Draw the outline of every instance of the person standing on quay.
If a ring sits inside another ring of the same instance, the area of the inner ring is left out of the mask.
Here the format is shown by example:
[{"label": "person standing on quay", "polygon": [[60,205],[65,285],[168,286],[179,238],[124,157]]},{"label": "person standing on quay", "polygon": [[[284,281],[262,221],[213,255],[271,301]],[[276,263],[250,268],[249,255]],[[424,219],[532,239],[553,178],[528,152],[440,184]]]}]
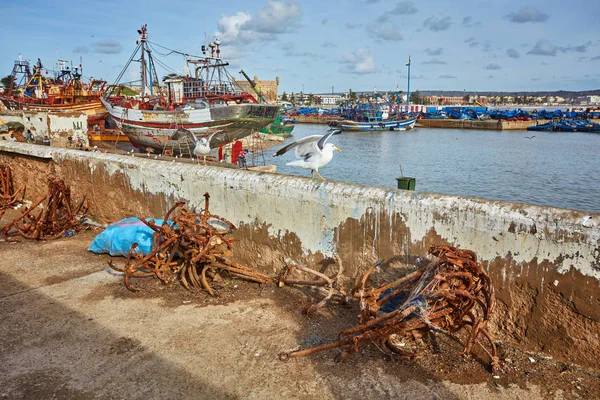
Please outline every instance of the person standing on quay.
[{"label": "person standing on quay", "polygon": [[246,152],[243,150],[241,150],[238,156],[238,165],[240,169],[247,169],[246,156]]}]

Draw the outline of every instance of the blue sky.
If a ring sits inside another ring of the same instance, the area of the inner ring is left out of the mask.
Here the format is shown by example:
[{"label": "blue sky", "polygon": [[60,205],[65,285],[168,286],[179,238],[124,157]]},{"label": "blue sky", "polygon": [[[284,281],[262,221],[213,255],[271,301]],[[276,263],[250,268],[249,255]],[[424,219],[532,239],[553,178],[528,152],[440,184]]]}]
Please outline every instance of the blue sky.
[{"label": "blue sky", "polygon": [[[278,1],[258,0],[234,1],[176,0],[34,1],[20,2],[1,0],[0,9],[3,20],[3,32],[0,47],[2,76],[9,74],[19,53],[32,62],[39,57],[46,67],[52,68],[58,59],[77,61],[83,57],[84,76],[114,80],[136,46],[137,30],[143,24],[148,24],[149,40],[164,46],[198,54],[202,45],[218,36],[223,44],[223,55],[232,65],[229,71],[236,77],[241,67],[251,76],[267,79],[280,78],[280,92],[307,92],[356,91],[406,89],[407,58],[412,55],[411,88],[478,91],[575,90],[600,89],[600,0],[544,1],[488,1],[466,0],[392,1],[378,0]],[[159,58],[178,72],[184,72],[182,56]],[[132,79],[135,74],[133,69],[125,75]],[[167,70],[159,69],[159,74],[167,74]]]}]

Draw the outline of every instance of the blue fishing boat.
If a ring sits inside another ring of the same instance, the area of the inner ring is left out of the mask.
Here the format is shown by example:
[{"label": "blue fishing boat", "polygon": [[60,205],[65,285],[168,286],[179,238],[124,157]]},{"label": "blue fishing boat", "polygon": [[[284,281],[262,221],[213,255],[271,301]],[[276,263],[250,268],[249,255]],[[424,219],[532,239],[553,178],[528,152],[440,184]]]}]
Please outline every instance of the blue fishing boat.
[{"label": "blue fishing boat", "polygon": [[416,117],[404,120],[376,120],[361,122],[346,120],[341,122],[340,126],[343,131],[381,131],[388,130],[392,131],[397,130],[408,130],[414,128],[417,119]]},{"label": "blue fishing boat", "polygon": [[551,122],[546,123],[527,127],[527,131],[555,131],[557,127],[556,128],[556,123],[551,121]]},{"label": "blue fishing boat", "polygon": [[594,123],[588,120],[556,120],[547,123],[528,127],[527,130],[530,131],[542,131],[565,132],[593,132],[595,133],[600,132],[600,124]]}]

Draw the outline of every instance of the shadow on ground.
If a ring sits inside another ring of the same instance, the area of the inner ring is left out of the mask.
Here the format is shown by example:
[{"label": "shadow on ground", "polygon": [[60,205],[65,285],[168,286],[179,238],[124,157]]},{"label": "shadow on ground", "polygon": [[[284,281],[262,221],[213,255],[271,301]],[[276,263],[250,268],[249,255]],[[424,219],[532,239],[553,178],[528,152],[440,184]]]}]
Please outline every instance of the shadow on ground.
[{"label": "shadow on ground", "polygon": [[[0,273],[0,279],[14,294],[0,298],[0,319],[3,325],[0,334],[0,397],[11,398],[40,398],[75,399],[110,398],[234,398],[225,391],[202,379],[190,374],[183,368],[159,357],[152,350],[141,345],[137,339],[116,334],[88,317],[62,305],[54,299],[44,295],[40,290],[30,291],[28,287],[4,273]],[[150,322],[147,327],[150,332],[153,326]]]}]

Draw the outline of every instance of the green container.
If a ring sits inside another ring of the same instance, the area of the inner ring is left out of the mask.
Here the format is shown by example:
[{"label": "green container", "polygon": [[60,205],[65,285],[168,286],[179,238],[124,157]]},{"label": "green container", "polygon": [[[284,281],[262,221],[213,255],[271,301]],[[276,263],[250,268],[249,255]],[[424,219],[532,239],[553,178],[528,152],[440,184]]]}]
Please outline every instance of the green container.
[{"label": "green container", "polygon": [[396,178],[398,182],[398,189],[407,190],[415,190],[416,182],[416,178],[404,177],[398,177],[400,178]]}]

